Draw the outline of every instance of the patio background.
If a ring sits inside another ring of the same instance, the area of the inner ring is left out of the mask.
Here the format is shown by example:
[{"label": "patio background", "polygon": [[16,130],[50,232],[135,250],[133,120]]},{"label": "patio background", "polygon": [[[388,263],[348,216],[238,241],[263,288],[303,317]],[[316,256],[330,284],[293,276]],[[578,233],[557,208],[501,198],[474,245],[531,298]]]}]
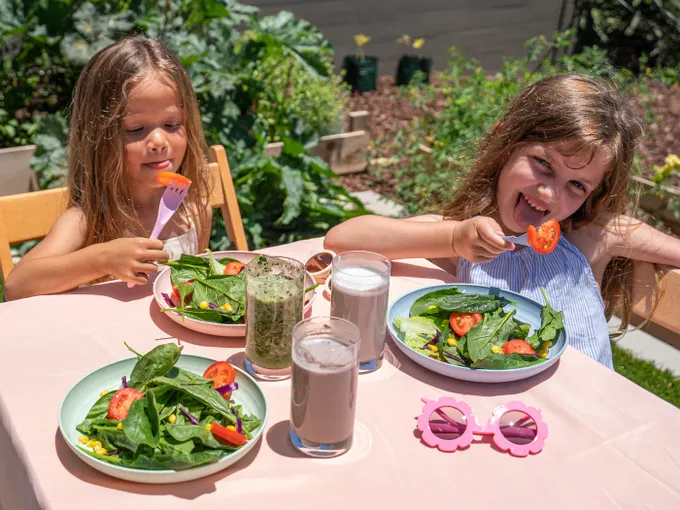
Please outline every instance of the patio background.
[{"label": "patio background", "polygon": [[468,56],[477,59],[487,71],[497,71],[504,57],[520,57],[525,55],[524,42],[532,37],[542,34],[549,36],[557,29],[561,7],[565,3],[565,20],[569,19],[572,1],[567,0],[352,0],[249,0],[249,4],[261,7],[263,15],[270,15],[282,10],[292,11],[298,18],[305,19],[316,25],[334,46],[336,68],[341,68],[343,56],[356,52],[352,34],[362,33],[372,38],[365,48],[367,54],[380,57],[379,74],[393,74],[399,57],[404,53],[404,47],[394,41],[403,34],[427,39],[421,53],[434,59],[434,67],[441,69],[447,62],[447,47],[456,46]]}]

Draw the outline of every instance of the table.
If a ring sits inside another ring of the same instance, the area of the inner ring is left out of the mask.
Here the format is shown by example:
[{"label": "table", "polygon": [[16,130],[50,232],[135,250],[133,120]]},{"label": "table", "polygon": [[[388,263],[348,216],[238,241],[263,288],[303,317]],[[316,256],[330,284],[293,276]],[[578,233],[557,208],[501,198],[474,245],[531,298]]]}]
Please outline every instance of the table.
[{"label": "table", "polygon": [[[464,383],[432,373],[409,360],[388,340],[387,363],[377,372],[360,376],[355,444],[349,453],[334,459],[311,459],[298,454],[287,441],[290,382],[262,383],[270,406],[270,419],[259,444],[241,462],[208,478],[176,485],[159,486],[130,483],[105,476],[87,466],[68,449],[57,428],[58,405],[71,386],[83,376],[101,366],[129,356],[123,340],[145,353],[160,341],[179,339],[186,353],[243,362],[244,340],[212,337],[188,331],[163,315],[153,300],[150,286],[130,288],[116,282],[80,289],[62,295],[37,297],[0,305],[0,502],[4,510],[75,509],[119,510],[123,508],[153,510],[227,508],[252,509],[279,508],[312,509],[453,507],[458,508],[589,508],[680,509],[680,410],[569,347],[558,364],[531,380],[499,385]],[[468,449],[449,454],[424,446],[416,436],[415,420],[422,408],[421,397],[437,398],[447,394],[469,403],[480,421],[486,421],[496,404],[516,399],[540,408],[551,433],[541,454],[521,459],[496,451],[488,442],[473,443]],[[454,281],[452,276],[424,259],[394,262],[390,301],[417,287]],[[302,259],[323,245],[319,238],[263,251]],[[328,315],[329,304],[319,291],[313,307],[313,315]]]}]

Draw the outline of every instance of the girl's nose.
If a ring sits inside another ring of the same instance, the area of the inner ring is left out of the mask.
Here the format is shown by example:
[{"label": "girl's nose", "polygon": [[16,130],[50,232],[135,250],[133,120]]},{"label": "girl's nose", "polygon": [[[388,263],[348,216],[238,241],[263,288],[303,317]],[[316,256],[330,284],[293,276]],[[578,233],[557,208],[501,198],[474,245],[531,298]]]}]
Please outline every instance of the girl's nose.
[{"label": "girl's nose", "polygon": [[164,133],[162,129],[154,129],[150,134],[147,140],[147,149],[150,151],[159,151],[167,149],[167,138]]},{"label": "girl's nose", "polygon": [[538,190],[539,198],[547,203],[553,203],[559,200],[559,191],[556,186],[548,185],[539,185]]}]

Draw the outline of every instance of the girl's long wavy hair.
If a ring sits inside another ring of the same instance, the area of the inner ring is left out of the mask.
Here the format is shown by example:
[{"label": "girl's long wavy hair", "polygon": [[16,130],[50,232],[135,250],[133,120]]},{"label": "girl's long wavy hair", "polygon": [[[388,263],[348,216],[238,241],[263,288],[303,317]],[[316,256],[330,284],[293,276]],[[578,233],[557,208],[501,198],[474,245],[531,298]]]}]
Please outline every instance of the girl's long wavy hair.
[{"label": "girl's long wavy hair", "polygon": [[208,176],[207,147],[204,137],[197,100],[188,76],[177,59],[166,47],[156,40],[135,37],[122,40],[102,50],[90,59],[78,78],[72,101],[68,146],[68,160],[69,204],[82,210],[86,219],[86,245],[105,242],[143,230],[132,202],[126,180],[125,163],[125,133],[123,125],[128,96],[133,87],[149,75],[159,76],[175,89],[187,138],[186,152],[179,171],[192,181],[191,189],[183,204],[183,214],[197,210],[199,231],[203,230],[208,197]]},{"label": "girl's long wavy hair", "polygon": [[[608,156],[609,164],[600,186],[591,193],[579,210],[560,224],[564,232],[584,226],[600,218],[602,214],[619,215],[630,213],[629,180],[634,158],[643,130],[643,122],[634,105],[625,99],[611,82],[578,75],[554,75],[539,81],[525,89],[509,103],[507,111],[482,143],[475,161],[461,186],[444,210],[445,218],[460,220],[480,215],[487,216],[497,213],[496,196],[499,175],[516,145],[524,141],[535,141],[545,143],[564,141],[570,156],[585,150],[601,150]],[[624,329],[630,321],[632,304],[632,260],[616,257],[609,264],[603,276],[601,291],[606,307],[606,313],[609,318],[616,307],[621,307]]]}]

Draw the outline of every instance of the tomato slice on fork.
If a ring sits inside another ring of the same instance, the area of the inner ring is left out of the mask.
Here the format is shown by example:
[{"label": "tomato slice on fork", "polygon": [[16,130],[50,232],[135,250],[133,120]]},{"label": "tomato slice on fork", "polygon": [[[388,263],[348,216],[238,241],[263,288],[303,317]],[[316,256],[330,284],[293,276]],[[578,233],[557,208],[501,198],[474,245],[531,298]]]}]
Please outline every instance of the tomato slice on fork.
[{"label": "tomato slice on fork", "polygon": [[541,254],[547,254],[553,251],[558,244],[561,230],[559,222],[554,218],[542,224],[537,228],[532,225],[529,225],[527,233],[528,240],[534,250]]},{"label": "tomato slice on fork", "polygon": [[191,184],[191,181],[186,177],[177,173],[173,172],[158,172],[156,176],[156,180],[160,183],[166,186],[170,185],[172,181],[182,184]]}]

